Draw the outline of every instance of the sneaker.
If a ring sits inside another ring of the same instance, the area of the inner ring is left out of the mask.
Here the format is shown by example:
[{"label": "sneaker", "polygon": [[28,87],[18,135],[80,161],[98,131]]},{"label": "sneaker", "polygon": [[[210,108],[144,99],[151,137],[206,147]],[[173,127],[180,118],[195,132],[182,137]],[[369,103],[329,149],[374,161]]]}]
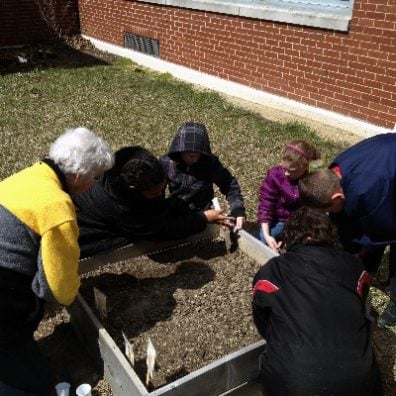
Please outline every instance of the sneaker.
[{"label": "sneaker", "polygon": [[377,323],[379,327],[391,327],[396,326],[396,304],[392,301],[390,301],[383,312],[379,317]]}]

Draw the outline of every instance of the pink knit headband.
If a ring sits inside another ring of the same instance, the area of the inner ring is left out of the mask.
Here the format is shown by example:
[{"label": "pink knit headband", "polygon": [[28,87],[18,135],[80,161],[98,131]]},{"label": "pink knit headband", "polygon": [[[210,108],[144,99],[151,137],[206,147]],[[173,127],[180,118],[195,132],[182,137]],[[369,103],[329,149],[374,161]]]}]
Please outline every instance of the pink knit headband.
[{"label": "pink knit headband", "polygon": [[302,156],[308,160],[309,160],[309,159],[303,150],[302,150],[296,146],[295,146],[291,144],[287,144],[286,147],[287,147],[294,151],[298,153]]}]

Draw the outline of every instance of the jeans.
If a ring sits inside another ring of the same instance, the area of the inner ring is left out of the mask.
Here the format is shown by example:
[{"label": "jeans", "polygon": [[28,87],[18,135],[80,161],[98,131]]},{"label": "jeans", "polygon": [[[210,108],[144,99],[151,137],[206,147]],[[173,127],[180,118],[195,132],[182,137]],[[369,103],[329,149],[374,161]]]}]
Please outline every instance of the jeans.
[{"label": "jeans", "polygon": [[[278,241],[282,240],[281,239],[282,233],[284,226],[284,222],[276,222],[270,229],[270,235]],[[266,244],[267,244],[264,237],[261,226],[260,227],[256,236],[257,239]]]}]

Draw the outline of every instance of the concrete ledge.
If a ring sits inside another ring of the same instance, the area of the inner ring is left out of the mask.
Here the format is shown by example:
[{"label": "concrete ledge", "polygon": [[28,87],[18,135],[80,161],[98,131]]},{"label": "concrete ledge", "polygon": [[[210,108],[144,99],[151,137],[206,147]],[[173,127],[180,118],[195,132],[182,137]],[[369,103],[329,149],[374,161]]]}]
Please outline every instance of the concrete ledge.
[{"label": "concrete ledge", "polygon": [[391,130],[333,112],[304,104],[243,85],[220,78],[150,56],[98,40],[93,37],[82,35],[100,50],[130,59],[138,64],[156,71],[164,73],[169,73],[178,79],[210,89],[254,103],[298,116],[313,120],[358,136],[365,138],[383,133],[391,132]]},{"label": "concrete ledge", "polygon": [[139,0],[139,1],[157,4],[167,6],[172,6],[206,11],[241,16],[251,18],[282,22],[342,31],[348,31],[349,27],[349,23],[352,17],[353,1],[329,0],[301,0],[297,1],[289,0]]}]

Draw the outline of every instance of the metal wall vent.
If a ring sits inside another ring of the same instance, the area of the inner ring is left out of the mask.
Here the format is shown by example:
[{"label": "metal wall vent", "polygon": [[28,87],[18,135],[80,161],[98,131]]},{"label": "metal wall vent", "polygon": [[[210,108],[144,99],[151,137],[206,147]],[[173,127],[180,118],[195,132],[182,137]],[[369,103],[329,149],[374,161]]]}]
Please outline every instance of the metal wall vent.
[{"label": "metal wall vent", "polygon": [[125,32],[124,35],[124,47],[130,49],[140,52],[157,57],[159,57],[160,45],[159,40],[149,38],[139,35]]}]

